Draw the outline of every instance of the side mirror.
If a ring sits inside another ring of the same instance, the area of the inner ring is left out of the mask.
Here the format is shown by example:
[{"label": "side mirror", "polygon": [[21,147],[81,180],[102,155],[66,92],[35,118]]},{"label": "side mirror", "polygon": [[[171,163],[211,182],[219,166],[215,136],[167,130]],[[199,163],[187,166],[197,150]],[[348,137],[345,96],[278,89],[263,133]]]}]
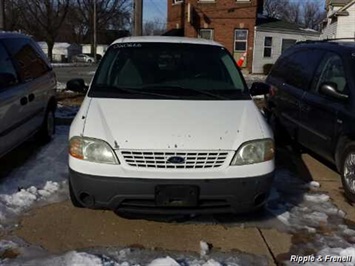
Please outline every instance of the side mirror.
[{"label": "side mirror", "polygon": [[324,95],[329,96],[329,97],[344,101],[348,99],[348,95],[347,95],[340,93],[336,90],[337,88],[337,84],[333,82],[325,82],[320,85],[319,92]]},{"label": "side mirror", "polygon": [[251,87],[250,90],[250,94],[253,96],[264,95],[269,93],[270,91],[270,86],[268,84],[261,82],[254,82]]},{"label": "side mirror", "polygon": [[73,79],[68,81],[66,86],[67,88],[67,90],[69,90],[80,93],[86,93],[88,87],[83,79]]}]

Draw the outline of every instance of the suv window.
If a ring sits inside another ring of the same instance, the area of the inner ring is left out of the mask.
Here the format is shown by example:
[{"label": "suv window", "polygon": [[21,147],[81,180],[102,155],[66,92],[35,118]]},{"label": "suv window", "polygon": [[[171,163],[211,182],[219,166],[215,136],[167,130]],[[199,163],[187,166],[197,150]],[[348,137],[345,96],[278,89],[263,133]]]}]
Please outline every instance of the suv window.
[{"label": "suv window", "polygon": [[14,85],[18,83],[17,76],[15,69],[11,61],[11,59],[4,46],[0,43],[0,90]]},{"label": "suv window", "polygon": [[304,90],[308,90],[311,81],[319,61],[321,60],[323,52],[318,50],[312,49],[304,49],[304,50],[293,52],[289,52],[283,55],[277,62],[273,68],[270,74],[271,76],[276,78],[287,84]]},{"label": "suv window", "polygon": [[13,39],[8,39],[4,40],[4,44],[9,51],[14,62],[17,72],[18,70],[19,77],[22,82],[27,82],[37,78],[41,76],[50,70],[49,66],[41,56],[37,49],[34,48],[32,43],[30,39],[26,38],[15,38]]},{"label": "suv window", "polygon": [[312,91],[317,91],[322,83],[327,82],[334,82],[337,86],[337,91],[341,93],[346,93],[346,78],[343,64],[342,60],[340,56],[332,52],[327,52],[320,64],[319,68],[317,70],[314,81],[312,85]]}]

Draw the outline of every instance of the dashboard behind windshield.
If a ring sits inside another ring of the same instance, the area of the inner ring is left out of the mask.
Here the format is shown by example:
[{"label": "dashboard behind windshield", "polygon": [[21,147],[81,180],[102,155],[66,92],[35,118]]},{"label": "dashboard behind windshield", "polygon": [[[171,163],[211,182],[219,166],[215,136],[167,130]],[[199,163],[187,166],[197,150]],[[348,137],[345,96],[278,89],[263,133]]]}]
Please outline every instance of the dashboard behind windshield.
[{"label": "dashboard behind windshield", "polygon": [[233,59],[225,48],[217,46],[207,45],[172,43],[124,43],[112,45],[103,58],[95,76],[88,96],[95,97],[134,98],[142,98],[157,99],[166,98],[170,99],[225,100],[248,99],[250,98],[243,76],[237,68]]}]

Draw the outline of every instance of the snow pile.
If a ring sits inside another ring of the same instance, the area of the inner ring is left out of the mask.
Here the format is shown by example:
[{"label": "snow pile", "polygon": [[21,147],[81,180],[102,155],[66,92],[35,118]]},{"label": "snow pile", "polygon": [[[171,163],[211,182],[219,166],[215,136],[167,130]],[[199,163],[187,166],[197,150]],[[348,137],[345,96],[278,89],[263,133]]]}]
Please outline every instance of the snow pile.
[{"label": "snow pile", "polygon": [[[166,266],[177,266],[181,265],[192,266],[220,266],[224,265],[228,266],[243,265],[268,265],[268,261],[265,257],[253,256],[242,253],[219,253],[211,254],[207,257],[198,259],[197,254],[189,253],[175,253],[159,251],[153,251],[142,249],[121,249],[109,248],[113,251],[97,250],[84,252],[70,251],[64,254],[55,256],[51,255],[40,247],[30,246],[23,242],[19,243],[5,240],[0,240],[0,265],[8,266],[12,265],[45,266],[49,265],[54,266],[70,266],[74,265],[97,266],[129,266],[133,265]],[[7,254],[16,254],[13,256],[6,256],[4,251],[12,251]]]},{"label": "snow pile", "polygon": [[79,111],[80,107],[78,106],[67,106],[62,104],[58,104],[57,107],[56,113],[55,114],[56,118],[70,118],[70,119],[74,118],[78,111]]},{"label": "snow pile", "polygon": [[65,90],[66,88],[66,84],[65,83],[57,82],[57,92],[61,92]]},{"label": "snow pile", "polygon": [[6,216],[11,216],[18,215],[30,208],[35,202],[42,200],[46,200],[54,193],[61,189],[59,183],[51,181],[47,181],[43,188],[36,188],[34,185],[26,189],[22,189],[12,194],[8,195],[0,195],[0,222],[6,219]]},{"label": "snow pile", "polygon": [[0,225],[4,226],[23,212],[28,210],[36,203],[49,203],[63,200],[67,198],[67,155],[67,144],[68,127],[57,127],[55,136],[51,143],[38,149],[37,153],[20,167],[12,171],[9,176],[1,180],[0,191]]},{"label": "snow pile", "polygon": [[160,258],[154,259],[150,264],[149,262],[148,266],[180,266],[180,264],[173,259],[168,256],[168,257],[164,258]]},{"label": "snow pile", "polygon": [[[289,254],[296,254],[302,256],[308,256],[313,250],[313,256],[325,259],[327,255],[341,256],[354,255],[354,260],[350,264],[345,262],[340,263],[332,261],[313,262],[309,262],[304,265],[354,265],[355,261],[355,230],[350,229],[344,222],[345,213],[337,208],[331,201],[329,195],[319,192],[320,184],[314,181],[306,183],[286,169],[281,168],[276,171],[274,187],[267,208],[272,213],[282,222],[287,226],[287,231],[293,234],[294,239],[301,239],[293,245]],[[285,265],[294,265],[294,262],[284,261]]]}]

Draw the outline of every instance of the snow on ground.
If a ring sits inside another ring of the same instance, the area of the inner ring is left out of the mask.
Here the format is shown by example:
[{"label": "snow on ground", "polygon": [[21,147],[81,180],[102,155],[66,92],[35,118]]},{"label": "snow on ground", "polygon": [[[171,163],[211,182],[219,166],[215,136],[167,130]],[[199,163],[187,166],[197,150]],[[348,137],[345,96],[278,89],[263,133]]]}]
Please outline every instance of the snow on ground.
[{"label": "snow on ground", "polygon": [[67,145],[68,127],[56,127],[56,135],[52,142],[48,145],[44,146],[41,150],[37,152],[33,158],[20,167],[12,171],[8,177],[1,179],[0,194],[0,226],[4,226],[9,224],[9,222],[37,203],[42,204],[50,202],[62,200],[67,197],[67,187],[66,183],[67,173]]},{"label": "snow on ground", "polygon": [[120,249],[114,248],[103,249],[97,250],[93,249],[88,251],[70,251],[58,256],[50,254],[39,247],[32,246],[28,247],[25,243],[21,243],[21,241],[2,240],[0,243],[0,254],[6,250],[9,250],[20,255],[14,259],[0,259],[0,264],[6,266],[15,265],[38,266],[65,266],[69,265],[82,266],[137,266],[141,265],[158,266],[222,266],[252,265],[265,266],[269,263],[265,257],[254,256],[243,253],[237,253],[233,252],[229,253],[215,252],[212,254],[202,256],[192,253],[187,253],[155,251],[135,248],[124,248]]},{"label": "snow on ground", "polygon": [[55,116],[58,118],[66,118],[70,119],[74,118],[80,107],[81,106],[71,106],[65,105],[58,103],[57,106],[57,108]]}]

